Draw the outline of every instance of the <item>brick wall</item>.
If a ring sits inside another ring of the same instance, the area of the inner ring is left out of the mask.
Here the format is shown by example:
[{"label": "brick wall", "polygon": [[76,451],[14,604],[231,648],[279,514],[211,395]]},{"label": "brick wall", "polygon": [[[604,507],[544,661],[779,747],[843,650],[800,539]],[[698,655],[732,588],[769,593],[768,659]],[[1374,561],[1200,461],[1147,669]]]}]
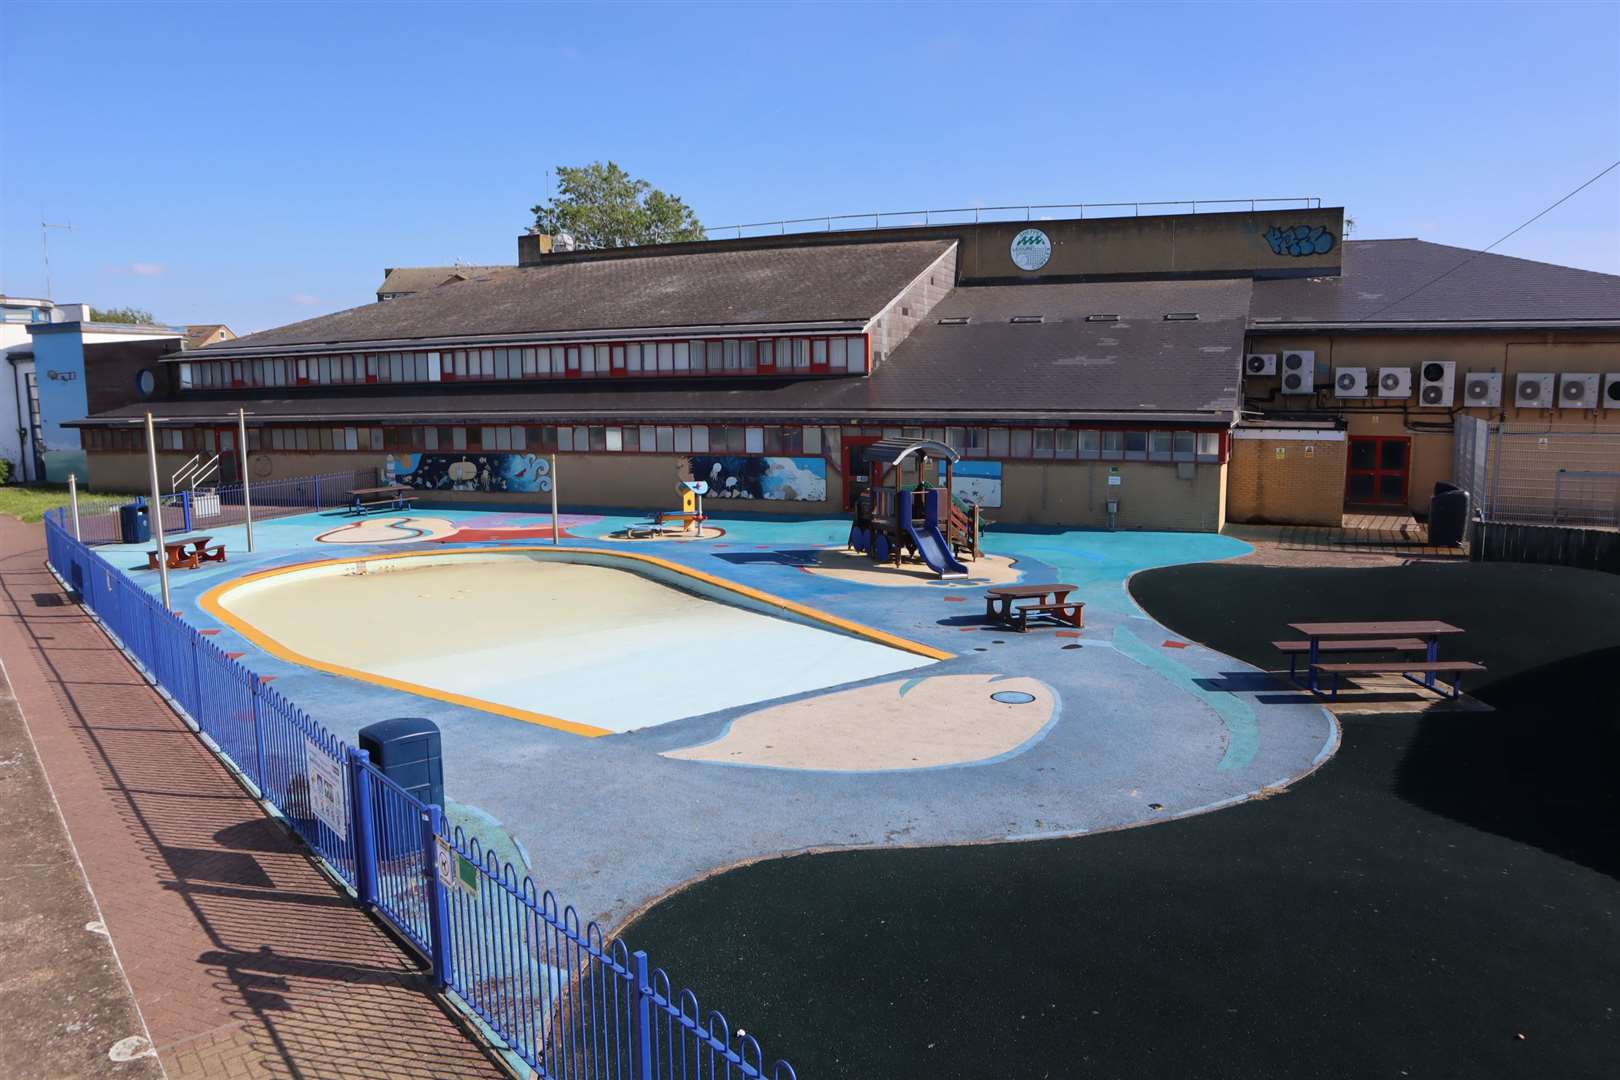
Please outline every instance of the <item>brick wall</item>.
[{"label": "brick wall", "polygon": [[1227,519],[1233,522],[1313,525],[1340,525],[1342,517],[1348,443],[1341,437],[1331,441],[1305,441],[1294,439],[1234,439],[1227,489]]}]

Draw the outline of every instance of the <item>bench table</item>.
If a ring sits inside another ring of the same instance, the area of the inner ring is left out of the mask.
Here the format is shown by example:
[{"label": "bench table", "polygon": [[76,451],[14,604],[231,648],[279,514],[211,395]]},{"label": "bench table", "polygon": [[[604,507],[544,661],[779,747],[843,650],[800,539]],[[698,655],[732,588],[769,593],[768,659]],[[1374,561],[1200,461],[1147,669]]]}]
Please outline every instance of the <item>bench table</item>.
[{"label": "bench table", "polygon": [[[1045,615],[1060,623],[1076,627],[1083,626],[1083,602],[1066,600],[1069,594],[1077,590],[1077,585],[1063,583],[1047,583],[997,587],[985,591],[985,615],[987,620],[1003,624],[1020,632],[1026,632],[1030,614]],[[1035,602],[1014,607],[1014,602],[1026,600]]]},{"label": "bench table", "polygon": [[[1465,633],[1462,629],[1438,620],[1395,620],[1390,621],[1342,622],[1307,622],[1289,624],[1290,628],[1308,638],[1309,689],[1314,693],[1319,693],[1317,674],[1324,638],[1405,637],[1421,639],[1424,645],[1427,664],[1439,663],[1438,644],[1440,636]],[[1425,671],[1424,685],[1431,689],[1435,686],[1434,671]]]},{"label": "bench table", "polygon": [[409,486],[394,484],[377,487],[356,489],[349,490],[352,512],[357,515],[364,515],[371,507],[385,507],[396,510],[408,510],[414,498],[414,489]]}]

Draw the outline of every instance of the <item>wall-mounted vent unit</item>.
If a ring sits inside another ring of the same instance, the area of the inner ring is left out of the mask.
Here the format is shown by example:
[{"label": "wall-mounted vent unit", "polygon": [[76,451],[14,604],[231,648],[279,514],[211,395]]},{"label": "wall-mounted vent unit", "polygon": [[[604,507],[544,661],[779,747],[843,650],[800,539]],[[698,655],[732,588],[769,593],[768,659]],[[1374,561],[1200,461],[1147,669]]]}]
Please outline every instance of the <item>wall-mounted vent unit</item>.
[{"label": "wall-mounted vent unit", "polygon": [[970,317],[962,316],[960,317],[943,317],[937,320],[938,325],[967,325]]},{"label": "wall-mounted vent unit", "polygon": [[1411,397],[1413,376],[1412,369],[1405,367],[1380,367],[1377,373],[1376,396],[1380,398],[1405,399]]},{"label": "wall-mounted vent unit", "polygon": [[1250,375],[1276,375],[1278,368],[1278,354],[1246,354],[1244,372]]},{"label": "wall-mounted vent unit", "polygon": [[1198,313],[1194,312],[1174,312],[1165,314],[1164,321],[1197,321],[1199,317]]},{"label": "wall-mounted vent unit", "polygon": [[1601,376],[1596,373],[1562,373],[1559,378],[1558,404],[1562,408],[1597,408]]},{"label": "wall-mounted vent unit", "polygon": [[1468,372],[1464,382],[1464,404],[1468,407],[1480,407],[1495,408],[1501,405],[1502,375],[1498,372]]},{"label": "wall-mounted vent unit", "polygon": [[1419,386],[1418,397],[1420,405],[1430,407],[1450,407],[1453,402],[1455,390],[1455,369],[1456,365],[1454,361],[1426,361],[1419,367]]},{"label": "wall-mounted vent unit", "polygon": [[1315,390],[1315,352],[1310,350],[1294,350],[1283,353],[1280,362],[1282,377],[1282,390],[1284,394],[1313,394]]},{"label": "wall-mounted vent unit", "polygon": [[1516,378],[1515,404],[1521,408],[1545,409],[1554,407],[1556,403],[1554,398],[1556,376],[1552,373],[1520,373]]},{"label": "wall-mounted vent unit", "polygon": [[1609,409],[1620,410],[1620,372],[1605,375],[1602,397],[1602,404],[1604,408]]},{"label": "wall-mounted vent unit", "polygon": [[1121,321],[1121,316],[1117,314],[1097,313],[1099,314],[1091,314],[1086,316],[1086,321],[1091,322],[1108,322],[1112,323]]},{"label": "wall-mounted vent unit", "polygon": [[1010,322],[1014,324],[1039,324],[1044,322],[1044,315],[1017,315],[1010,318]]},{"label": "wall-mounted vent unit", "polygon": [[1368,394],[1368,373],[1366,367],[1340,367],[1335,370],[1333,388],[1335,398],[1365,398]]}]

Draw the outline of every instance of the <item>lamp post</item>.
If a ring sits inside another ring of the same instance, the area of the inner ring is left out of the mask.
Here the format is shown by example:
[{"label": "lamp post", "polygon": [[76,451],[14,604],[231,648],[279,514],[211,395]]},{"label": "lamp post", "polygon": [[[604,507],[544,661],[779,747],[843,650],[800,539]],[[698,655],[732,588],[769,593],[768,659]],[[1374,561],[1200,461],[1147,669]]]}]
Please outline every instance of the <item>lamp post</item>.
[{"label": "lamp post", "polygon": [[550,459],[550,481],[552,532],[553,547],[559,545],[558,484],[556,454],[552,453]]},{"label": "lamp post", "polygon": [[149,513],[151,529],[158,554],[157,560],[160,577],[161,597],[165,611],[172,610],[167,561],[167,551],[164,546],[161,494],[157,463],[153,416],[149,411],[145,415],[145,433],[149,464],[149,474],[151,489],[151,506]]},{"label": "lamp post", "polygon": [[254,540],[248,464],[248,452],[245,423],[245,409],[238,408],[238,445],[245,520],[247,551],[254,552]]}]

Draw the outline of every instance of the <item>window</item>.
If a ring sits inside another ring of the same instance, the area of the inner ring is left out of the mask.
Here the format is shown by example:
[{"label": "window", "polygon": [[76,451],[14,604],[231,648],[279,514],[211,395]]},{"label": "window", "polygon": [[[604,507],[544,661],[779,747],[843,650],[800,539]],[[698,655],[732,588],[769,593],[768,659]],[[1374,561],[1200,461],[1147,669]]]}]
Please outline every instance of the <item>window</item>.
[{"label": "window", "polygon": [[625,369],[625,361],[626,347],[623,345],[615,345],[611,347],[611,365],[613,373],[618,374],[622,373]]},{"label": "window", "polygon": [[1032,456],[1032,439],[1033,433],[1028,429],[1013,429],[1010,433],[1010,456],[1017,458],[1027,458]]},{"label": "window", "polygon": [[[606,450],[606,429],[602,427],[590,427],[588,433],[588,441],[589,449],[593,452],[601,452]],[[576,436],[576,446],[578,441]]]},{"label": "window", "polygon": [[1197,435],[1196,453],[1199,458],[1215,460],[1219,459],[1221,444],[1221,437],[1219,433],[1211,432],[1204,432]]},{"label": "window", "polygon": [[[690,370],[691,366],[690,360],[691,344],[685,341],[678,341],[673,344],[674,354],[674,371],[679,372],[685,372]],[[701,349],[701,343],[697,344]]]},{"label": "window", "polygon": [[811,346],[811,358],[812,366],[825,369],[828,365],[828,340],[823,338],[812,339]]},{"label": "window", "polygon": [[848,339],[840,337],[830,340],[829,359],[830,370],[839,371],[847,370],[848,362]]},{"label": "window", "polygon": [[1173,442],[1173,457],[1179,461],[1189,461],[1195,458],[1195,435],[1191,432],[1178,431],[1174,433]]},{"label": "window", "polygon": [[467,429],[463,427],[455,427],[450,429],[451,435],[451,442],[450,447],[452,450],[463,451],[467,449]]},{"label": "window", "polygon": [[558,451],[570,452],[574,450],[573,427],[564,427],[558,428]]},{"label": "window", "polygon": [[[1057,458],[1072,459],[1077,458],[1077,445],[1078,441],[1077,432],[1072,429],[1056,429],[1054,439],[1054,453]],[[1037,453],[1039,450],[1039,433],[1037,433]]]},{"label": "window", "polygon": [[1099,456],[1101,448],[1101,433],[1093,430],[1083,430],[1076,433],[1078,441],[1078,457],[1083,458],[1095,458]]},{"label": "window", "polygon": [[566,347],[565,351],[566,355],[566,370],[569,374],[580,372],[580,348],[576,346],[574,347]]},{"label": "window", "polygon": [[667,373],[674,370],[674,344],[670,342],[660,342],[657,346],[657,370],[661,373]]},{"label": "window", "polygon": [[643,452],[656,452],[656,431],[652,425],[642,425],[639,430],[639,449]]},{"label": "window", "polygon": [[1154,431],[1149,433],[1149,456],[1154,460],[1168,460],[1172,453],[1172,433],[1164,431]]},{"label": "window", "polygon": [[1128,457],[1139,460],[1145,458],[1147,452],[1148,438],[1148,433],[1141,431],[1128,431],[1124,433],[1125,439],[1125,452]]},{"label": "window", "polygon": [[707,453],[710,449],[710,429],[705,426],[697,426],[692,428],[691,435],[692,441],[691,448],[694,453]]},{"label": "window", "polygon": [[[706,342],[706,368],[711,373],[717,373],[723,370],[725,366],[724,361],[725,342],[717,341]],[[734,342],[728,344],[735,346]]]},{"label": "window", "polygon": [[758,363],[761,368],[774,369],[775,361],[775,344],[769,340],[758,341]]},{"label": "window", "polygon": [[759,454],[763,452],[764,436],[763,428],[758,427],[748,427],[745,434],[744,452],[750,454]]},{"label": "window", "polygon": [[496,349],[495,354],[495,363],[494,376],[498,379],[508,379],[511,375],[508,349]]},{"label": "window", "polygon": [[806,369],[809,365],[809,344],[807,339],[797,338],[792,340],[792,367],[796,369]]},{"label": "window", "polygon": [[988,449],[988,455],[993,458],[1003,458],[1008,456],[1010,443],[1008,430],[1004,428],[993,428],[988,430],[989,434]]},{"label": "window", "polygon": [[424,430],[423,447],[426,450],[433,450],[435,451],[439,449],[439,442],[438,437],[440,429],[436,427],[429,427]]},{"label": "window", "polygon": [[638,343],[632,343],[626,347],[627,359],[627,371],[634,373],[642,371],[642,345]]},{"label": "window", "polygon": [[1035,457],[1054,457],[1056,450],[1056,433],[1051,429],[1036,429],[1033,433],[1033,452]]},{"label": "window", "polygon": [[802,439],[803,451],[809,455],[819,455],[823,453],[822,431],[820,427],[803,427]]},{"label": "window", "polygon": [[1119,431],[1105,431],[1101,433],[1102,439],[1102,457],[1107,458],[1118,458],[1123,455],[1124,443],[1124,433]]},{"label": "window", "polygon": [[622,429],[617,427],[608,427],[605,433],[605,449],[609,452],[620,452],[623,450]]},{"label": "window", "polygon": [[586,345],[579,348],[580,359],[579,368],[582,374],[594,374],[597,368],[596,361],[596,350],[594,346]]},{"label": "window", "polygon": [[730,339],[724,342],[724,369],[729,372],[734,373],[740,369],[740,342],[735,339]]},{"label": "window", "polygon": [[672,453],[674,449],[674,428],[669,426],[657,426],[656,431],[656,441],[657,451],[661,453]]},{"label": "window", "polygon": [[679,453],[689,453],[692,449],[692,428],[685,426],[674,427],[674,452]]}]

